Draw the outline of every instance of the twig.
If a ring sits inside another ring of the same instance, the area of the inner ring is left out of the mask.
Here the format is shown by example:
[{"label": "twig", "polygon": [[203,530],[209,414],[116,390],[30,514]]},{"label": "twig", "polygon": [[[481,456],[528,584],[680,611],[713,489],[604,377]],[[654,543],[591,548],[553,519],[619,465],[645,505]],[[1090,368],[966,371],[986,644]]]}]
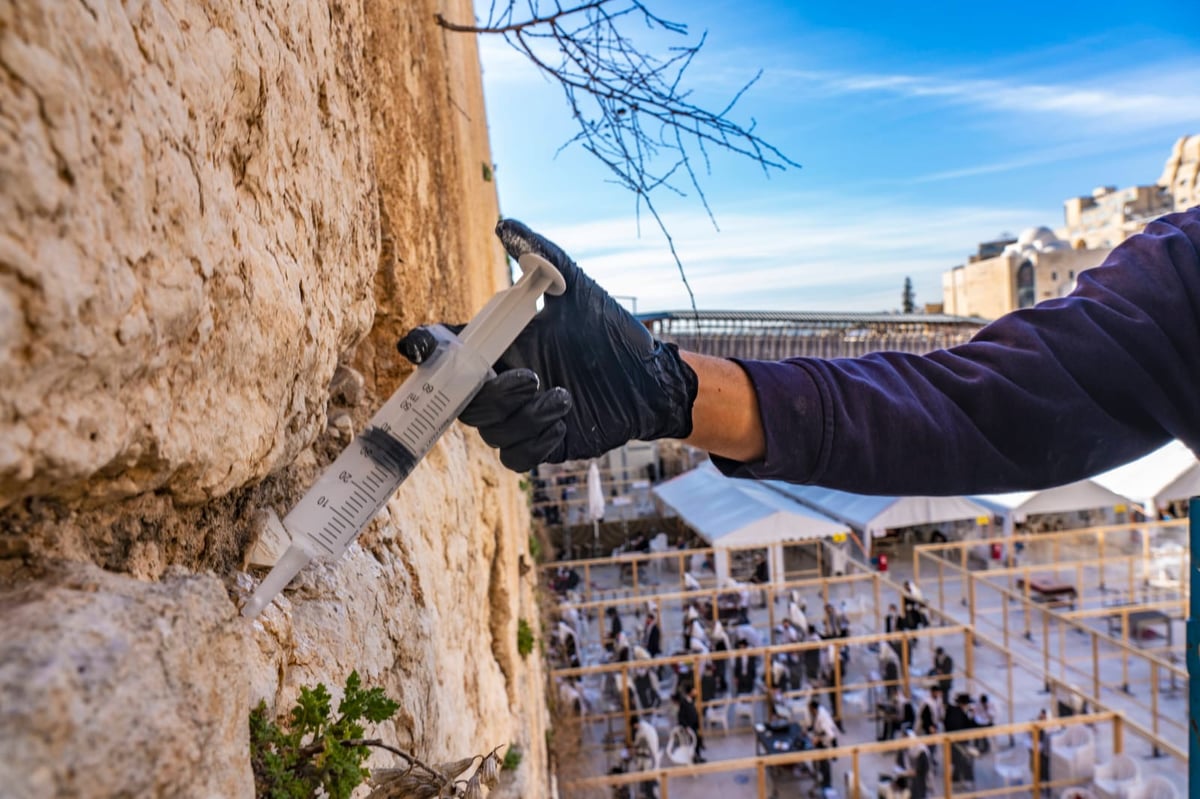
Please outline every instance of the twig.
[{"label": "twig", "polygon": [[[695,43],[669,48],[665,59],[642,52],[625,29],[636,20],[648,29],[686,36],[687,26],[658,17],[640,0],[595,0],[565,9],[555,0],[492,0],[485,23],[471,26],[452,24],[437,14],[437,23],[448,30],[480,34],[497,34],[532,63],[538,71],[558,83],[578,129],[558,150],[577,144],[610,169],[613,181],[634,193],[639,226],[642,202],[663,233],[696,313],[695,298],[673,240],[651,195],[664,190],[683,197],[694,190],[715,229],[720,230],[691,158],[697,154],[703,161],[705,174],[711,174],[710,146],[749,158],[769,174],[771,170],[800,166],[756,134],[753,119],[747,127],[728,119],[735,106],[761,75],[761,71],[734,93],[729,102],[716,113],[697,106],[683,87],[683,75],[707,40],[704,34]],[[529,15],[523,20],[517,17],[518,5]]]},{"label": "twig", "polygon": [[469,26],[449,22],[440,12],[435,14],[435,19],[440,26],[450,31],[470,33],[506,33],[553,22],[561,18],[584,11],[596,8],[609,0],[596,0],[571,9],[564,10],[542,17],[534,17],[526,21],[499,27],[490,26],[484,27]]}]

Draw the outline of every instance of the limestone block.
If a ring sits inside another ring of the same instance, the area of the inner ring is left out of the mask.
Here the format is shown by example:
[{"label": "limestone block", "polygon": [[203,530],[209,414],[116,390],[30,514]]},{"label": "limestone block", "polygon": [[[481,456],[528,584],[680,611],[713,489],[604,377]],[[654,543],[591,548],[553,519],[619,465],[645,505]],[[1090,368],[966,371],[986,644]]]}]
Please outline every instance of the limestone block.
[{"label": "limestone block", "polygon": [[0,507],[35,493],[99,503],[159,488],[186,502],[201,502],[258,478],[292,459],[325,425],[326,391],[339,357],[369,330],[374,308],[370,287],[379,252],[379,227],[367,107],[362,92],[363,26],[358,5],[276,1],[203,3],[38,0],[0,6]]},{"label": "limestone block", "polygon": [[219,581],[210,576],[175,574],[158,583],[146,583],[75,563],[0,593],[4,629],[0,650],[0,794],[17,799],[52,797],[252,797],[253,781],[248,762],[248,687],[243,674],[248,649],[246,631]]}]

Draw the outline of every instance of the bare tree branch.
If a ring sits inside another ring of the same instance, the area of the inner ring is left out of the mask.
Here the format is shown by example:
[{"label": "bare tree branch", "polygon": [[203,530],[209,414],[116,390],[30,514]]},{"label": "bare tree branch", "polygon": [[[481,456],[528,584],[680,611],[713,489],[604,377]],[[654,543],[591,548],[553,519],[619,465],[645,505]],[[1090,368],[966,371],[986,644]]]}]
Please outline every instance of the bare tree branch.
[{"label": "bare tree branch", "polygon": [[440,27],[456,32],[477,33],[504,33],[513,32],[519,29],[552,22],[562,17],[570,15],[602,5],[607,0],[596,0],[571,9],[561,10],[543,17],[536,17],[522,22],[496,27],[479,27],[455,24],[447,21],[440,12],[434,15]]},{"label": "bare tree branch", "polygon": [[663,190],[683,197],[693,190],[716,229],[717,224],[692,158],[702,159],[705,174],[711,173],[710,147],[747,157],[760,166],[765,173],[800,166],[756,134],[753,120],[745,127],[728,118],[737,103],[761,76],[761,72],[740,88],[719,112],[709,111],[691,101],[691,92],[682,88],[684,73],[706,41],[704,34],[695,43],[669,48],[665,57],[655,57],[638,48],[630,28],[639,23],[645,31],[687,36],[687,26],[663,19],[651,12],[642,0],[595,0],[565,9],[558,0],[492,0],[486,19],[474,25],[454,24],[437,15],[438,24],[451,31],[500,35],[545,75],[559,84],[579,130],[558,149],[579,145],[608,168],[614,182],[635,194],[638,220],[644,207],[665,237],[695,311],[695,299],[671,235],[651,196]]}]

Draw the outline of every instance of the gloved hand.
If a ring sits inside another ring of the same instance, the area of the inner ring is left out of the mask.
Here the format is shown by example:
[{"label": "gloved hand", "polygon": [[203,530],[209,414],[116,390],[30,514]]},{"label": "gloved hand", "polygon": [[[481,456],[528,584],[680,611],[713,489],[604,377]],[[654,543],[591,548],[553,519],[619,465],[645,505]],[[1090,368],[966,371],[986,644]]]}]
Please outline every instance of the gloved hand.
[{"label": "gloved hand", "polygon": [[[486,443],[499,449],[502,463],[514,471],[525,472],[537,465],[598,456],[631,440],[687,437],[692,431],[692,409],[699,384],[695,373],[681,358],[675,345],[656,341],[646,328],[591,279],[560,248],[514,220],[502,220],[495,230],[508,254],[515,259],[530,251],[542,256],[560,271],[567,287],[559,297],[545,295],[543,308],[494,366],[498,376],[488,381],[459,417],[464,423],[477,427]],[[436,341],[425,328],[416,328],[397,343],[400,353],[417,365],[433,351]]]}]

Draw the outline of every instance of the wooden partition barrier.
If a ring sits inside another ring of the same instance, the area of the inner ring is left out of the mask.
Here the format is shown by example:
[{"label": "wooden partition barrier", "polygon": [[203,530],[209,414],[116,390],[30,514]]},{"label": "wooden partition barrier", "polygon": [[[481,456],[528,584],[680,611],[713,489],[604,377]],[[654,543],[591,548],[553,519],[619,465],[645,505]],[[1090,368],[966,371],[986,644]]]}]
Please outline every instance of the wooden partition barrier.
[{"label": "wooden partition barrier", "polygon": [[[690,591],[684,590],[638,595],[631,594],[575,602],[563,601],[557,607],[559,611],[596,612],[598,618],[602,619],[607,608],[614,607],[619,609],[628,607],[653,609],[664,627],[663,634],[667,632],[665,626],[664,607],[678,602],[678,612],[682,614],[689,604],[706,602],[710,604],[709,622],[715,622],[720,614],[719,597],[739,593],[735,589],[710,587]],[[775,601],[793,591],[804,593],[819,593],[822,603],[831,603],[831,587],[871,583],[869,596],[875,598],[871,613],[873,630],[881,627],[880,608],[882,582],[876,574],[857,572],[837,577],[811,578],[775,583],[744,585],[753,594],[766,594],[767,629],[772,629],[787,615],[775,607]],[[604,643],[605,631],[601,622],[594,625],[594,635],[599,643]],[[823,615],[815,615],[813,619],[820,619]],[[589,636],[593,635],[593,629],[589,628]],[[820,609],[810,608],[810,613]]]},{"label": "wooden partition barrier", "polygon": [[[661,552],[630,552],[614,556],[556,561],[540,565],[543,584],[547,582],[559,568],[570,568],[582,573],[580,585],[574,592],[581,595],[585,602],[594,601],[593,576],[596,570],[615,567],[623,580],[625,570],[629,570],[630,586],[616,586],[602,591],[625,592],[634,595],[654,593],[661,589],[661,583],[645,583],[646,572],[653,570],[661,571],[668,563],[674,570],[679,591],[685,589],[685,572],[689,572],[692,558],[698,556],[711,562],[715,559],[713,547],[679,550],[672,549]],[[815,568],[794,570],[783,576],[788,579],[817,579],[823,571],[823,540],[793,542],[783,545],[785,562],[788,552],[811,549]],[[716,583],[713,573],[692,572],[692,576],[703,585]],[[729,554],[765,550],[760,546],[724,548]],[[772,583],[785,582],[776,576],[772,574]]]},{"label": "wooden partition barrier", "polygon": [[[787,698],[827,696],[836,718],[842,716],[844,698],[848,692],[870,691],[900,684],[907,695],[912,696],[912,684],[917,681],[932,683],[935,679],[911,674],[907,662],[910,643],[961,636],[964,654],[963,668],[948,676],[955,679],[978,683],[974,676],[969,628],[960,625],[925,628],[921,630],[855,636],[812,642],[781,644],[719,652],[665,656],[649,660],[638,660],[550,670],[550,677],[555,681],[619,673],[623,685],[630,685],[631,674],[662,666],[669,667],[686,664],[694,675],[700,675],[702,664],[712,661],[730,661],[743,655],[761,657],[764,663],[770,663],[777,654],[800,653],[832,647],[867,647],[873,644],[889,647],[894,641],[900,649],[898,681],[862,680],[851,682],[843,673],[839,658],[834,659],[833,685],[787,692]],[[632,715],[642,712],[630,705],[627,692],[621,691],[621,710],[594,712],[585,708],[578,718],[585,723],[621,719],[628,738]],[[717,699],[704,704],[698,697],[695,705],[702,718],[707,705],[722,706],[738,702],[757,703],[767,700],[766,694],[745,694]],[[771,669],[763,669],[766,690],[773,690]],[[1006,696],[1009,708],[1012,704],[1011,683],[1006,693],[994,691],[996,697]],[[863,704],[863,712],[875,712],[869,701]]]},{"label": "wooden partition barrier", "polygon": [[[1051,547],[1051,562],[1063,561],[1062,550],[1071,546],[1083,546],[1095,549],[1097,559],[1103,560],[1110,555],[1120,556],[1122,549],[1138,549],[1144,562],[1151,560],[1152,550],[1151,539],[1169,534],[1184,538],[1187,520],[1172,520],[1118,524],[1044,533],[988,536],[983,538],[914,546],[913,552],[914,579],[919,583],[922,579],[920,553],[929,553],[948,563],[955,563],[966,571],[971,550],[989,550],[993,544],[1003,546],[1005,566],[1011,568],[1016,566],[1016,544],[1031,548]],[[1138,536],[1137,545],[1131,545],[1128,539],[1133,532]]]},{"label": "wooden partition barrier", "polygon": [[[875,742],[775,755],[765,755],[621,774],[590,777],[564,782],[564,795],[575,797],[611,795],[612,787],[650,782],[657,783],[660,799],[669,799],[671,780],[742,771],[755,772],[756,799],[768,799],[768,770],[842,757],[850,762],[850,770],[847,781],[851,787],[850,796],[873,796],[875,792],[866,787],[862,778],[864,755],[891,755],[912,745],[910,740],[898,739],[892,741]],[[1028,735],[1031,743],[1030,778],[1028,783],[978,791],[952,790],[950,762],[951,746],[958,743],[968,743],[981,737],[978,729],[927,736],[917,739],[931,750],[938,751],[942,764],[943,796],[959,799],[980,799],[1023,793],[1040,797],[1043,790],[1057,789],[1085,782],[1081,780],[1051,782],[1041,770],[1040,746],[1046,735],[1058,729],[1082,724],[1092,726],[1111,725],[1112,754],[1121,753],[1123,744],[1123,722],[1118,714],[1104,712],[1047,721],[1000,725],[987,729],[992,737]]]},{"label": "wooden partition barrier", "polygon": [[[1186,733],[1186,720],[1177,714],[1163,712],[1162,701],[1164,693],[1187,685],[1187,671],[1169,658],[1133,645],[1129,640],[1130,614],[1158,604],[1103,607],[1066,611],[1035,601],[1029,591],[1030,575],[1046,567],[1030,565],[974,572],[941,556],[941,547],[922,546],[913,555],[918,562],[926,561],[926,572],[939,574],[938,597],[945,597],[942,582],[947,575],[961,583],[967,624],[978,633],[995,632],[1016,662],[1041,677],[1046,692],[1058,687],[1097,707],[1124,714],[1130,730],[1149,741],[1153,754],[1182,754],[1180,743]],[[1118,617],[1121,628],[1121,638],[1093,628],[1086,622],[1098,616]],[[1120,658],[1123,672],[1119,684],[1103,679],[1103,662]],[[1145,671],[1146,695],[1133,691],[1131,673]],[[1025,583],[1017,591],[996,581],[1020,573]],[[1034,656],[1012,646],[1019,639],[1038,646],[1040,651]],[[1024,623],[1019,637],[1010,618],[1014,609]],[[1144,714],[1142,720],[1130,715],[1131,711]],[[1069,564],[1058,564],[1061,570]]]}]

